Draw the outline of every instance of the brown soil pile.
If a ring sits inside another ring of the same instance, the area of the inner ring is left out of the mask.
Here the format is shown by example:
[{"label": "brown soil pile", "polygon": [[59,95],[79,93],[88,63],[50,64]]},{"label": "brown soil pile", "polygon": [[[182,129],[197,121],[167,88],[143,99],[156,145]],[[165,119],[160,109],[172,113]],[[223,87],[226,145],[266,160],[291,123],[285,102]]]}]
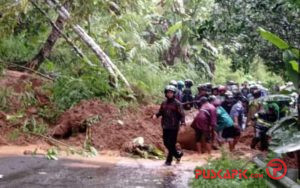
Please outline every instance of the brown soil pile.
[{"label": "brown soil pile", "polygon": [[39,77],[35,77],[34,75],[26,73],[27,72],[21,72],[6,70],[3,76],[3,79],[0,80],[0,85],[3,87],[11,87],[13,88],[15,92],[19,93],[23,92],[26,88],[26,84],[30,83],[31,84],[33,88],[37,88],[43,85],[44,81]]},{"label": "brown soil pile", "polygon": [[33,93],[35,98],[40,106],[49,104],[50,100],[48,96],[49,94],[45,93],[42,89],[42,87],[46,82],[45,80],[35,75],[24,72],[10,71],[8,70],[3,73],[5,74],[1,76],[0,83],[0,87],[5,89],[8,92],[9,96],[7,100],[9,101],[8,104],[7,109],[9,109],[9,112],[14,112],[18,111],[21,105],[22,105],[20,99],[21,99],[20,94],[24,94],[32,92]]},{"label": "brown soil pile", "polygon": [[[40,119],[37,114],[37,107],[46,105],[50,103],[48,95],[43,92],[42,87],[46,82],[45,80],[37,76],[24,72],[20,72],[7,70],[1,75],[0,82],[0,86],[2,89],[2,98],[5,102],[2,107],[5,112],[0,110],[0,130],[1,134],[0,139],[0,145],[8,144],[17,144],[21,145],[31,143],[36,143],[39,139],[31,136],[22,134],[19,127],[22,127],[25,121],[33,116],[38,120]],[[28,95],[33,95],[37,102],[36,106],[30,106],[23,109],[22,98]],[[5,118],[9,115],[13,116],[22,109],[25,110],[21,118],[18,118],[18,121],[10,121]]]},{"label": "brown soil pile", "polygon": [[[143,137],[146,144],[151,144],[163,150],[162,133],[159,120],[152,120],[151,115],[157,111],[159,107],[155,105],[145,106],[138,109],[128,109],[121,111],[114,105],[102,102],[99,100],[89,100],[87,101],[83,101],[64,113],[60,118],[54,132],[64,131],[65,128],[70,129],[70,127],[79,127],[87,119],[92,116],[99,115],[100,117],[100,121],[92,126],[92,140],[93,144],[96,148],[101,150],[104,149],[121,150],[124,144],[130,142],[137,137]],[[85,134],[79,134],[76,136],[72,136],[68,139],[66,141],[72,144],[81,145],[84,143],[85,138]]]}]

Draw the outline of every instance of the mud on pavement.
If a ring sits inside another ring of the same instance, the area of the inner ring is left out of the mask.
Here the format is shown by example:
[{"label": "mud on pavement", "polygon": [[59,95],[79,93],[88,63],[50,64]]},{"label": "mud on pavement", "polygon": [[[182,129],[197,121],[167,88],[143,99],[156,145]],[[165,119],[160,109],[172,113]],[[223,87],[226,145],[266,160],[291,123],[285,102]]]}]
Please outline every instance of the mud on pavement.
[{"label": "mud on pavement", "polygon": [[174,165],[171,167],[164,167],[162,161],[156,160],[135,159],[120,157],[102,156],[91,158],[74,157],[62,158],[56,161],[50,161],[40,156],[36,157],[13,155],[13,156],[0,157],[0,174],[2,175],[0,179],[0,187],[20,187],[24,188],[57,187],[68,187],[72,188],[83,187],[114,187],[112,188],[125,187],[133,188],[142,187],[156,187],[161,188],[165,187],[176,188],[181,188],[188,187],[188,183],[193,176],[193,172],[196,165],[201,165],[205,163],[203,159],[197,162],[192,162],[186,161],[180,164]]}]

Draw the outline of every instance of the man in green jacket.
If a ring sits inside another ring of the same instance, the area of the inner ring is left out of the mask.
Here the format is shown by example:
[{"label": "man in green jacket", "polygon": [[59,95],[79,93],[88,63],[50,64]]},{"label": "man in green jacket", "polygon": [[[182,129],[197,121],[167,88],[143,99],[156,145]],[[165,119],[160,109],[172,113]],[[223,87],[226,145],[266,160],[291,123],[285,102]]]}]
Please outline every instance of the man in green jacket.
[{"label": "man in green jacket", "polygon": [[231,117],[221,105],[221,101],[219,100],[215,97],[211,97],[210,100],[213,105],[217,108],[217,125],[216,130],[217,136],[217,140],[221,146],[222,143],[224,138],[229,143],[229,147],[230,151],[233,151],[235,147],[236,143],[237,144],[241,134],[239,129],[235,127],[234,128],[234,123]]}]

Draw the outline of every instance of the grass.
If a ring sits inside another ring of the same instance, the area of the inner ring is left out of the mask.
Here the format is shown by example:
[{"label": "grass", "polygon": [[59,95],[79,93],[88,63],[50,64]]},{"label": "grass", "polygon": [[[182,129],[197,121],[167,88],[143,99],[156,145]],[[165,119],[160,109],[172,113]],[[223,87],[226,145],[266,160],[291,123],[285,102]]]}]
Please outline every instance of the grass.
[{"label": "grass", "polygon": [[9,103],[9,98],[12,94],[12,92],[11,88],[4,88],[6,89],[1,89],[0,92],[0,110],[1,110],[6,112],[10,110],[9,105],[10,101]]},{"label": "grass", "polygon": [[23,127],[23,132],[28,133],[33,133],[43,135],[47,133],[48,131],[48,125],[46,125],[46,124],[42,122],[39,122],[33,117],[30,118],[25,120]]},{"label": "grass", "polygon": [[17,128],[15,129],[8,134],[8,139],[11,141],[16,141],[19,137],[21,133],[20,134],[20,129]]},{"label": "grass", "polygon": [[197,179],[193,178],[190,184],[191,188],[200,188],[204,187],[219,188],[253,188],[251,187],[267,188],[266,182],[266,175],[264,170],[258,168],[252,163],[232,156],[226,152],[222,151],[222,158],[213,160],[210,159],[206,165],[201,167],[195,167],[200,170],[207,169],[213,169],[216,173],[222,168],[222,174],[221,172],[222,178],[225,173],[227,168],[231,172],[234,168],[235,170],[246,169],[248,170],[246,174],[248,178],[252,174],[263,174],[263,178],[254,179],[254,178],[243,179],[239,179],[239,176],[237,176],[233,179],[222,179],[218,178],[212,179],[205,179],[201,176]]}]

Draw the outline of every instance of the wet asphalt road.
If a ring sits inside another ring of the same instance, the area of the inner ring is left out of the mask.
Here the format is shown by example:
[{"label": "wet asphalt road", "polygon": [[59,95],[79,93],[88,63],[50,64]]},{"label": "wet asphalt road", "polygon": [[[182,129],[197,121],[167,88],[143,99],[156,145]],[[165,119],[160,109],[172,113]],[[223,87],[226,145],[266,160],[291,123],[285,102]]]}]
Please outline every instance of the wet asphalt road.
[{"label": "wet asphalt road", "polygon": [[153,188],[183,188],[188,187],[188,182],[193,176],[194,163],[184,163],[170,167],[163,166],[163,161],[139,160],[127,159],[129,160],[118,160],[114,162],[109,162],[98,160],[60,159],[56,161],[46,159],[42,156],[12,156],[8,157],[0,157],[0,188],[47,188],[81,188],[85,187],[92,188],[125,188],[123,187],[134,188],[150,187]]}]

